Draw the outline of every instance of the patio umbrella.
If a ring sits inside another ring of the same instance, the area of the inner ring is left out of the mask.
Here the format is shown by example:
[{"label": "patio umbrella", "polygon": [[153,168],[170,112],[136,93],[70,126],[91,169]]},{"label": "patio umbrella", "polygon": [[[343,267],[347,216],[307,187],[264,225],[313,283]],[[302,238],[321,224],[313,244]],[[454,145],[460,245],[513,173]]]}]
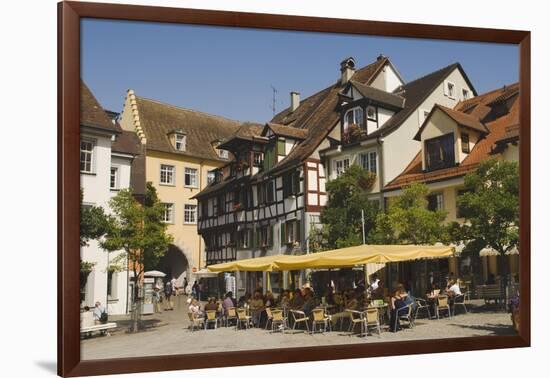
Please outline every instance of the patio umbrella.
[{"label": "patio umbrella", "polygon": [[498,251],[491,247],[489,247],[487,246],[481,250],[479,254],[481,257],[494,256],[499,256],[500,254]]},{"label": "patio umbrella", "polygon": [[154,271],[149,271],[144,273],[144,276],[158,278],[162,278],[166,276],[166,274],[160,271],[152,270]]}]

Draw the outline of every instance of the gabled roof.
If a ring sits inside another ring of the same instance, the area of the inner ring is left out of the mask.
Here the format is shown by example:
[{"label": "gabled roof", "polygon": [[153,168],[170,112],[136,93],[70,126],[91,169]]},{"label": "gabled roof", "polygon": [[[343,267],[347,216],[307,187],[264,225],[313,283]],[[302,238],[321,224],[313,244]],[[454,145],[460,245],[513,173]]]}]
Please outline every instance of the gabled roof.
[{"label": "gabled roof", "polygon": [[[147,150],[158,151],[211,160],[222,160],[212,146],[211,141],[227,138],[234,134],[242,123],[218,116],[180,107],[141,97],[135,97],[140,124],[144,131],[147,141]],[[186,151],[177,151],[170,141],[169,134],[179,129],[184,130],[186,135]]]},{"label": "gabled roof", "polygon": [[282,125],[273,123],[267,123],[262,133],[264,137],[269,128],[275,135],[294,139],[303,140],[307,138],[308,134],[308,129],[301,129],[289,126]]},{"label": "gabled roof", "polygon": [[115,125],[87,86],[81,78],[80,83],[80,122],[81,126],[86,126],[116,133],[120,132]]},{"label": "gabled roof", "polygon": [[390,108],[403,109],[405,105],[405,98],[396,94],[390,93],[361,83],[354,80],[350,80],[350,84],[354,87],[365,97],[375,101],[380,104],[386,105]]},{"label": "gabled roof", "polygon": [[[339,94],[342,88],[342,84],[339,79],[336,83],[324,89],[301,101],[299,106],[293,113],[289,107],[273,117],[270,123],[280,124],[306,130],[308,130],[308,135],[303,141],[293,148],[291,152],[282,160],[276,164],[269,172],[263,172],[262,174],[274,173],[283,170],[300,163],[309,157],[332,130],[339,120],[340,115],[339,106]],[[352,77],[354,81],[364,84],[370,84],[385,65],[389,62],[388,58],[384,57],[360,69],[356,70]]]},{"label": "gabled roof", "polygon": [[487,128],[478,118],[471,115],[454,110],[438,104],[436,104],[432,109],[429,114],[426,118],[413,139],[420,141],[422,133],[432,116],[437,110],[441,111],[449,117],[454,121],[460,126],[472,129],[482,133],[486,135],[489,131]]},{"label": "gabled roof", "polygon": [[381,127],[372,133],[368,134],[364,139],[368,139],[389,134],[407,120],[436,88],[442,83],[444,79],[450,75],[455,69],[459,70],[475,94],[477,94],[474,88],[462,67],[459,63],[454,63],[408,83],[396,89],[393,93],[399,95],[405,98],[405,107],[400,111],[396,113]]},{"label": "gabled roof", "polygon": [[[385,186],[385,190],[394,190],[410,184],[414,182],[423,182],[427,183],[449,179],[463,176],[476,170],[480,162],[495,156],[502,150],[499,145],[504,142],[510,137],[517,141],[519,138],[519,102],[516,97],[507,113],[485,123],[486,128],[489,132],[485,137],[478,141],[466,158],[457,166],[428,172],[422,172],[422,161],[420,150],[415,157],[408,165],[402,173]],[[486,93],[460,103],[456,105],[453,111],[458,112],[462,109],[472,112],[472,106],[477,107],[484,107],[491,103],[505,91],[508,91],[510,87],[515,86],[515,94],[519,94],[518,87],[515,83],[514,85]],[[508,99],[512,99],[514,95],[510,95]]]}]

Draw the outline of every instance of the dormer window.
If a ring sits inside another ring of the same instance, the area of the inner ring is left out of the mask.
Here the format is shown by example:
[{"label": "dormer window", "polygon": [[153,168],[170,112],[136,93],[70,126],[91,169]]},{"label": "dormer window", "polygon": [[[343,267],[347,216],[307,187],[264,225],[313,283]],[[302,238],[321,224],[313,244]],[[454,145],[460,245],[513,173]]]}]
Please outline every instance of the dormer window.
[{"label": "dormer window", "polygon": [[427,140],[425,142],[425,166],[427,171],[451,167],[455,165],[454,133],[450,133],[445,135]]},{"label": "dormer window", "polygon": [[463,153],[470,153],[469,134],[467,133],[461,133],[461,149]]},{"label": "dormer window", "polygon": [[174,136],[175,149],[179,151],[185,151],[186,149],[186,137],[184,134],[180,133],[175,133]]},{"label": "dormer window", "polygon": [[470,93],[471,93],[469,89],[465,88],[463,88],[462,91],[462,96],[463,100],[466,100],[470,98]]}]

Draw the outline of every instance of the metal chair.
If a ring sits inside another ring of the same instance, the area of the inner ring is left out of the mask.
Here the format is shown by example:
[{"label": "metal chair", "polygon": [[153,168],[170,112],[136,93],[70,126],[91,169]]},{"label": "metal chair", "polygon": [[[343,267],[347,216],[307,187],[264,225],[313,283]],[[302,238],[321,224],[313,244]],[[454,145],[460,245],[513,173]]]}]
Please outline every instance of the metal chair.
[{"label": "metal chair", "polygon": [[229,326],[229,321],[234,319],[235,323],[238,319],[235,307],[228,307],[227,309],[227,313],[225,317],[225,321],[226,327]]},{"label": "metal chair", "polygon": [[371,327],[376,327],[378,334],[380,338],[381,330],[379,318],[379,313],[378,309],[374,307],[369,307],[365,312],[365,321],[366,331],[368,334],[368,328]]},{"label": "metal chair", "polygon": [[271,324],[272,332],[275,332],[275,327],[280,325],[282,333],[284,333],[285,329],[288,328],[288,320],[284,315],[284,311],[280,309],[275,309],[271,311],[272,316],[271,320]]},{"label": "metal chair", "polygon": [[366,332],[364,332],[366,324],[366,322],[365,317],[363,312],[354,310],[345,310],[349,313],[350,317],[350,325],[348,329],[349,335],[350,336],[352,336],[356,326],[359,324],[360,326],[360,336],[361,336]]},{"label": "metal chair", "polygon": [[439,314],[441,310],[446,310],[449,317],[449,318],[452,316],[447,295],[439,295],[437,299],[436,309],[435,307],[437,319],[439,319]]},{"label": "metal chair", "polygon": [[414,323],[414,319],[412,315],[412,303],[402,308],[402,309],[407,308],[407,312],[402,315],[399,315],[401,309],[398,310],[397,313],[396,319],[397,321],[402,320],[407,320],[409,324],[409,328],[414,328],[415,324]]},{"label": "metal chair", "polygon": [[468,313],[468,311],[466,305],[466,298],[465,294],[461,294],[454,297],[453,308],[453,316],[455,316],[456,312],[456,308],[457,306],[461,306],[464,308],[464,312],[467,313]]},{"label": "metal chair", "polygon": [[251,316],[247,315],[246,310],[244,309],[240,309],[240,308],[236,310],[237,316],[237,321],[236,323],[235,330],[238,330],[240,324],[241,326],[244,324],[246,329],[249,329],[250,327],[251,320]]},{"label": "metal chair", "polygon": [[214,329],[217,329],[217,326],[218,320],[216,316],[216,311],[214,310],[209,310],[211,311],[206,311],[206,318],[204,322],[204,326],[205,330],[208,329],[208,325],[213,323],[214,325]]},{"label": "metal chair", "polygon": [[416,308],[414,318],[416,321],[419,311],[424,310],[426,310],[429,318],[431,319],[430,305],[426,300],[419,298],[417,298],[415,299],[417,307]]},{"label": "metal chair", "polygon": [[326,315],[325,310],[322,308],[317,308],[312,311],[313,315],[312,329],[312,333],[315,333],[316,329],[317,326],[322,324],[323,326],[323,332],[327,332],[327,328],[330,329],[330,317]]},{"label": "metal chair", "polygon": [[300,323],[305,324],[306,330],[308,334],[310,332],[308,323],[309,319],[303,311],[295,310],[290,310],[291,313],[293,318],[294,323],[293,324],[292,329],[295,330],[296,326]]},{"label": "metal chair", "polygon": [[191,331],[194,331],[196,329],[202,329],[204,325],[204,318],[198,317],[195,316],[192,312],[188,312],[188,316],[191,323],[190,325],[191,329]]},{"label": "metal chair", "polygon": [[266,309],[265,307],[266,317],[266,321],[265,328],[267,331],[269,323],[269,322],[273,323],[273,317],[272,313],[271,308],[267,307]]}]

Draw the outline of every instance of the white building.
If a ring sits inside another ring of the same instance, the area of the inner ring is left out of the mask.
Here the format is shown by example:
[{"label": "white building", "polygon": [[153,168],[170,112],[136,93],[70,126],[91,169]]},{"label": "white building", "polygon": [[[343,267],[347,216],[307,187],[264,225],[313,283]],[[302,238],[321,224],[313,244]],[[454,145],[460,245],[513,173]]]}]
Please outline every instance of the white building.
[{"label": "white building", "polygon": [[[132,167],[139,152],[139,142],[132,133],[122,131],[115,121],[108,116],[85,84],[81,81],[81,112],[80,129],[81,133],[80,150],[80,184],[83,191],[83,206],[101,206],[109,213],[109,200],[115,195],[118,190],[130,187]],[[82,306],[93,307],[96,301],[107,307],[109,314],[123,314],[128,312],[128,270],[111,272],[113,259],[121,252],[108,252],[101,249],[96,240],[90,240],[87,246],[81,247],[81,260],[94,264],[93,269],[88,276],[83,292]]]}]

